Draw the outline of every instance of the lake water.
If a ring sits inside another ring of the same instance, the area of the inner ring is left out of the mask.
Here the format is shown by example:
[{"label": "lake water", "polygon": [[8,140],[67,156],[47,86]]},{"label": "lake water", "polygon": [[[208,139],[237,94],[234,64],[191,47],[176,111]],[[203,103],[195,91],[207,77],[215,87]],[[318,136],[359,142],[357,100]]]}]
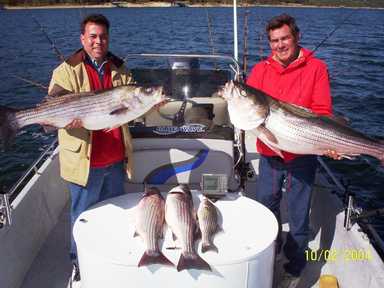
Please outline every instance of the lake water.
[{"label": "lake water", "polygon": [[[28,107],[40,102],[45,95],[44,91],[23,82],[11,75],[18,75],[48,85],[52,70],[59,62],[48,41],[33,18],[37,18],[61,52],[67,56],[80,47],[79,36],[79,23],[83,15],[92,12],[104,13],[111,21],[111,51],[122,57],[129,53],[143,53],[147,52],[166,53],[210,53],[207,19],[207,14],[211,19],[214,48],[216,53],[231,55],[233,50],[232,8],[136,8],[124,9],[114,8],[112,9],[68,9],[0,11],[0,59],[1,63],[0,78],[0,105],[19,107]],[[384,81],[383,77],[384,67],[384,10],[352,9],[289,8],[249,8],[248,25],[249,29],[248,42],[248,72],[253,64],[269,54],[264,29],[266,19],[286,11],[296,18],[302,33],[302,45],[310,49],[314,48],[336,27],[348,17],[344,24],[318,49],[316,55],[328,63],[335,111],[343,114],[351,120],[351,126],[373,137],[383,138],[384,134]],[[364,157],[356,160],[328,161],[343,181],[349,185],[349,190],[356,194],[360,206],[371,209],[384,207],[384,171],[377,160]],[[54,135],[44,133],[40,127],[34,126],[22,130],[8,152],[0,151],[0,187],[6,192],[52,140]],[[241,8],[239,12],[239,40],[240,59],[242,59],[243,31],[245,9]],[[376,225],[381,226],[380,233],[384,239],[384,221],[383,217],[372,220]]]}]

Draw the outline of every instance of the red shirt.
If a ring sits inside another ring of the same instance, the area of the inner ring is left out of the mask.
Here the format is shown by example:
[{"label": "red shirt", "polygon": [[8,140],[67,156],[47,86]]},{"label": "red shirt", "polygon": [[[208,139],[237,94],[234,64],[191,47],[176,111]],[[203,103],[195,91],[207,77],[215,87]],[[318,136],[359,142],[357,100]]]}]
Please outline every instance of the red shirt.
[{"label": "red shirt", "polygon": [[[90,166],[95,168],[100,167],[104,167],[123,160],[124,158],[124,147],[122,135],[120,128],[116,128],[109,131],[101,130],[93,131],[91,135],[92,139]],[[109,63],[104,64],[104,74],[101,80],[99,74],[91,64],[84,62],[92,91],[102,90],[114,87],[112,85],[111,72]]]},{"label": "red shirt", "polygon": [[[312,53],[308,50],[301,48],[300,57],[286,67],[284,67],[270,56],[267,60],[261,61],[254,66],[247,80],[247,84],[258,89],[279,100],[308,108],[318,115],[332,115],[332,104],[328,73],[326,64],[320,60],[314,57]],[[257,139],[257,149],[260,154],[267,156],[279,156],[260,140]],[[283,151],[282,152],[285,161],[289,161],[299,156],[299,155]]]}]

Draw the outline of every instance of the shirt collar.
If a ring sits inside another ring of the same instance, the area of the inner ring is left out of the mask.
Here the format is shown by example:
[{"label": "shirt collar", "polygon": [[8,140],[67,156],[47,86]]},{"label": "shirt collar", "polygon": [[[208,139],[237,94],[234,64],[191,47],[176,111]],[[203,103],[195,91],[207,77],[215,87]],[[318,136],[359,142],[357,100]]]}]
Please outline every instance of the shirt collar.
[{"label": "shirt collar", "polygon": [[90,64],[95,68],[99,75],[103,76],[104,74],[105,68],[105,64],[108,63],[108,60],[104,60],[101,64],[97,64],[99,63],[94,59],[92,59],[86,52],[86,61]]}]

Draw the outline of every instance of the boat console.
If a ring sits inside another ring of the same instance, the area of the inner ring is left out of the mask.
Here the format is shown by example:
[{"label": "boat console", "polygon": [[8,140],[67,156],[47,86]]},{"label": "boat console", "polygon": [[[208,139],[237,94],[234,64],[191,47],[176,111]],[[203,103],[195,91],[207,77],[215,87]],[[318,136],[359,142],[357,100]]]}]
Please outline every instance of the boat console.
[{"label": "boat console", "polygon": [[233,167],[236,161],[236,153],[234,153],[234,129],[230,123],[225,100],[218,96],[217,92],[225,83],[231,79],[231,71],[219,69],[201,69],[199,58],[167,57],[168,68],[139,68],[130,70],[136,83],[149,86],[162,85],[166,94],[171,100],[158,109],[154,109],[132,123],[130,129],[133,138],[134,154],[134,172],[130,184],[139,184],[173,185],[183,183],[187,183],[194,187],[199,187],[203,174],[224,174],[228,176],[230,189],[239,186],[236,181]]}]

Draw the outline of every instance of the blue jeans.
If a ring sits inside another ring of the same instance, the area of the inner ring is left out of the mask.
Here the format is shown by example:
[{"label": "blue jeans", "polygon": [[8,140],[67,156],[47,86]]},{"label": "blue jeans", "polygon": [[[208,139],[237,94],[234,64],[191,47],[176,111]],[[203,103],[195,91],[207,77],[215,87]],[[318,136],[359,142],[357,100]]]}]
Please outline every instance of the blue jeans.
[{"label": "blue jeans", "polygon": [[68,185],[71,196],[71,240],[70,257],[73,262],[77,262],[77,250],[73,235],[73,227],[76,220],[80,214],[91,206],[101,201],[124,194],[124,181],[126,173],[125,173],[123,161],[101,168],[90,168],[90,171],[87,183],[85,187],[69,182]]},{"label": "blue jeans", "polygon": [[315,156],[301,156],[285,164],[280,157],[269,157],[261,156],[259,167],[259,179],[257,183],[256,200],[270,209],[275,215],[279,223],[279,234],[277,239],[278,251],[281,244],[281,232],[280,203],[282,196],[282,188],[285,188],[288,205],[288,221],[290,230],[287,236],[286,242],[283,249],[286,256],[289,261],[285,266],[285,270],[294,276],[298,276],[304,268],[306,264],[305,251],[308,247],[309,235],[309,214],[311,197],[317,166],[317,161]]}]

